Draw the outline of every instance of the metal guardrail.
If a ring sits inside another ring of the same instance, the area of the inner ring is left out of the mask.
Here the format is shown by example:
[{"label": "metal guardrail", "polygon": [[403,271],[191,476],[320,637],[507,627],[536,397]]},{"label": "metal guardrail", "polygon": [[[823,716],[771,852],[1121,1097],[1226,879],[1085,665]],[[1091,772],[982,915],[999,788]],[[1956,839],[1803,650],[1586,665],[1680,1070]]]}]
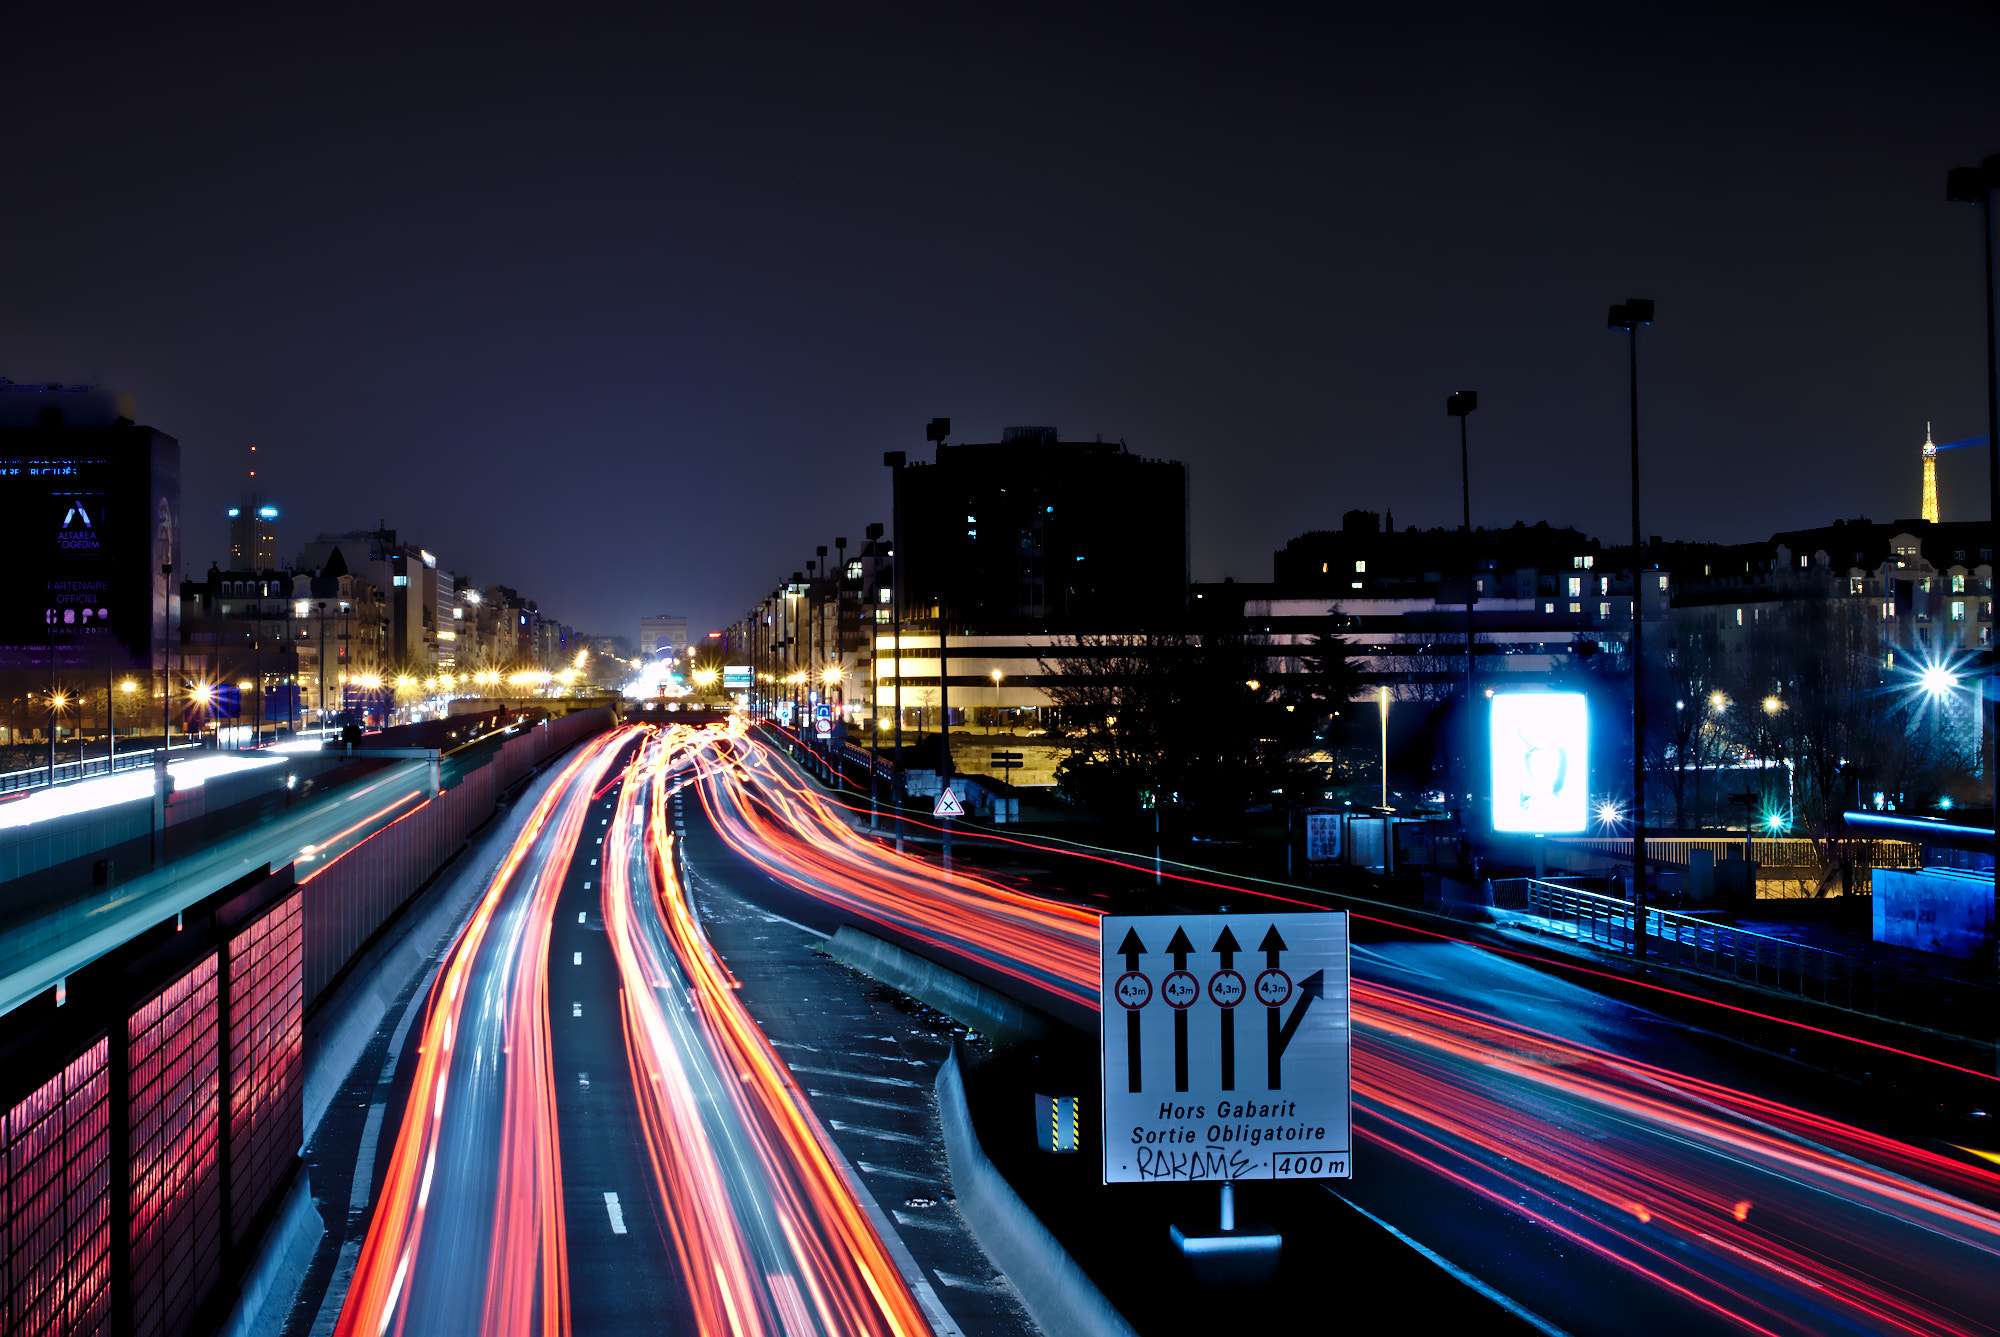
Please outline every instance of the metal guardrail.
[{"label": "metal guardrail", "polygon": [[[105,757],[93,757],[71,762],[58,762],[54,768],[54,785],[153,765],[157,747],[117,754],[114,766],[107,767]],[[0,793],[48,787],[52,782],[48,765],[19,771],[0,773]],[[198,744],[184,744],[169,748],[169,756],[179,756],[203,750]]]},{"label": "metal guardrail", "polygon": [[[1696,973],[1728,977],[1751,985],[1869,1015],[1913,1023],[1961,1035],[1968,1021],[1991,1015],[1993,989],[1936,969],[1866,959],[1718,922],[1707,917],[1650,907],[1645,910],[1647,957],[1655,963]],[[1582,942],[1624,955],[1633,949],[1633,906],[1626,900],[1540,879],[1517,878],[1492,881],[1492,907],[1544,921],[1544,926]]]}]

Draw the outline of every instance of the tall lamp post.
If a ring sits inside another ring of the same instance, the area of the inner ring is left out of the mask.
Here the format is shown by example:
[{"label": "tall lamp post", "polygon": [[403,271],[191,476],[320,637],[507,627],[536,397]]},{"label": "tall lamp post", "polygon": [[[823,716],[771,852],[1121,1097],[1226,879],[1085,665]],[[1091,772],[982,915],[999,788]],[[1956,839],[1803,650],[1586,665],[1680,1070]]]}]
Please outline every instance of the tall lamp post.
[{"label": "tall lamp post", "polygon": [[[863,595],[864,608],[860,619],[869,648],[870,683],[868,705],[868,725],[870,741],[870,772],[871,828],[879,828],[879,707],[880,701],[879,646],[880,636],[875,627],[876,609],[866,605],[873,604],[879,607],[879,596],[870,597]],[[873,547],[877,567],[880,560],[880,547],[885,527],[880,523],[869,523],[864,531],[866,542]]]},{"label": "tall lamp post", "polygon": [[162,753],[170,750],[171,668],[171,591],[170,578],[173,568],[171,562],[161,565],[162,583],[162,656],[161,691],[163,715]]},{"label": "tall lamp post", "polygon": [[[940,709],[941,793],[950,790],[952,775],[952,760],[950,746],[948,682],[948,661],[945,584],[940,580],[937,589],[937,620],[940,673]],[[926,437],[941,449],[951,429],[950,418],[934,417],[927,426]],[[947,815],[940,818],[941,826],[942,868],[948,874],[951,868],[951,818]]]},{"label": "tall lamp post", "polygon": [[1477,407],[1477,391],[1458,391],[1447,396],[1447,414],[1459,420],[1461,429],[1461,458],[1465,576],[1466,707],[1465,738],[1466,789],[1462,825],[1465,836],[1469,841],[1472,828],[1473,794],[1476,788],[1475,762],[1477,735],[1474,684],[1474,659],[1475,653],[1474,614],[1476,567],[1469,507],[1469,450],[1466,419]]},{"label": "tall lamp post", "polygon": [[[1986,338],[1986,362],[1989,522],[1994,528],[1993,550],[2000,553],[2000,510],[2000,367],[1996,367],[2000,346],[1996,346],[1995,273],[1995,193],[2000,190],[2000,154],[1988,155],[1979,167],[1954,168],[1948,172],[1946,193],[1948,202],[1978,204],[1981,208]],[[1989,644],[1986,692],[1987,730],[1989,745],[1987,774],[1994,789],[1994,816],[1996,828],[2000,828],[2000,644]],[[2000,873],[1996,873],[1994,889],[1996,922],[2000,922]],[[1988,596],[1993,594],[1993,563],[1989,563]]]},{"label": "tall lamp post", "polygon": [[900,609],[904,593],[900,546],[900,484],[902,470],[906,462],[905,451],[884,452],[883,462],[892,472],[892,524],[896,526],[893,532],[890,554],[892,648],[895,665],[892,691],[894,718],[891,800],[895,813],[897,851],[904,852],[903,806],[895,786],[903,774],[902,741],[903,707],[901,696],[901,683],[904,676],[900,642]]},{"label": "tall lamp post", "polygon": [[1639,415],[1636,329],[1652,322],[1656,304],[1650,299],[1628,299],[1625,303],[1610,306],[1606,327],[1628,333],[1630,404],[1631,505],[1634,555],[1631,651],[1632,661],[1633,823],[1633,948],[1636,958],[1646,956],[1645,774],[1644,770],[1643,643],[1643,542],[1640,513]]}]

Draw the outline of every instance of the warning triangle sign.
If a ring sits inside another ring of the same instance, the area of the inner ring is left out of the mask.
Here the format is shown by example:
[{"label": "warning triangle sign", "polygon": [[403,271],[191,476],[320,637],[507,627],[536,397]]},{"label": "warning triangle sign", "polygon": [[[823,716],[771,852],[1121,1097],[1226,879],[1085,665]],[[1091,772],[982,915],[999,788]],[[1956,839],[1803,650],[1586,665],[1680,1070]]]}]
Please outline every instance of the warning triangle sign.
[{"label": "warning triangle sign", "polygon": [[941,790],[934,807],[933,815],[937,817],[959,817],[964,815],[963,807],[953,789],[948,786]]}]

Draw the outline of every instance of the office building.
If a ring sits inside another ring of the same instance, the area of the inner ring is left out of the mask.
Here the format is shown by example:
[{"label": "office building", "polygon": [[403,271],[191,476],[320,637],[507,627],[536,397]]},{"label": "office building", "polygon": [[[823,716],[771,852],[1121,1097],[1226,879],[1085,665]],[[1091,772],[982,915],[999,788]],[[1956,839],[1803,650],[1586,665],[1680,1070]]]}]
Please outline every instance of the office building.
[{"label": "office building", "polygon": [[279,514],[276,507],[265,502],[260,494],[250,493],[228,510],[231,569],[235,571],[276,571],[279,567],[276,524]]},{"label": "office building", "polygon": [[1120,443],[1060,441],[1054,427],[1014,427],[996,444],[937,445],[935,463],[910,462],[895,468],[894,543],[901,560],[903,617],[930,626],[942,612],[949,629],[982,634],[1127,630],[1178,623],[1186,611],[1189,568],[1187,469],[1180,462],[1142,458]]},{"label": "office building", "polygon": [[0,601],[0,668],[37,672],[35,690],[45,690],[52,654],[58,669],[129,672],[159,669],[170,620],[177,618],[180,557],[180,448],[176,439],[136,422],[130,398],[84,385],[19,384],[0,378],[0,511],[9,518],[10,597]]}]

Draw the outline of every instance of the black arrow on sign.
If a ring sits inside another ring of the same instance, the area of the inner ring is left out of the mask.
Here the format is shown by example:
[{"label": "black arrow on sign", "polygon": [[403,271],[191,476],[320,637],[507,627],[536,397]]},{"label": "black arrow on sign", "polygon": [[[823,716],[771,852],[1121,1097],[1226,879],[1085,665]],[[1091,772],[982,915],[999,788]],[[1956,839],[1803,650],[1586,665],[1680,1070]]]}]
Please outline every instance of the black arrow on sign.
[{"label": "black arrow on sign", "polygon": [[1324,996],[1324,971],[1316,971],[1300,983],[1301,995],[1281,1029],[1277,1023],[1278,1008],[1269,1009],[1272,1030],[1269,1060],[1269,1087],[1274,1090],[1280,1089],[1280,1059],[1299,1027],[1305,1013],[1312,1001]]},{"label": "black arrow on sign", "polygon": [[[1281,1021],[1279,1007],[1273,1006],[1267,1009],[1267,1085],[1270,1090],[1280,1089],[1280,1058],[1283,1049],[1280,1039]],[[1273,923],[1260,942],[1258,950],[1265,953],[1267,970],[1280,969],[1280,954],[1288,948]]]},{"label": "black arrow on sign", "polygon": [[[1235,1061],[1234,1028],[1234,1007],[1221,1008],[1220,1031],[1221,1085],[1223,1090],[1234,1091]],[[1212,950],[1219,954],[1221,970],[1232,969],[1234,956],[1241,948],[1226,923]]]},{"label": "black arrow on sign", "polygon": [[[1129,1092],[1141,1091],[1141,1027],[1139,1010],[1127,1008],[1128,1082]],[[1125,956],[1127,973],[1138,971],[1140,956],[1148,952],[1134,929],[1129,928],[1117,951]]]},{"label": "black arrow on sign", "polygon": [[[1174,1008],[1176,1092],[1189,1090],[1188,1061],[1188,1024],[1186,1008]],[[1178,925],[1166,951],[1173,956],[1176,971],[1185,971],[1187,957],[1196,950],[1182,928]]]},{"label": "black arrow on sign", "polygon": [[1266,954],[1266,969],[1279,969],[1279,954],[1288,948],[1274,924],[1267,931],[1257,948]]}]

